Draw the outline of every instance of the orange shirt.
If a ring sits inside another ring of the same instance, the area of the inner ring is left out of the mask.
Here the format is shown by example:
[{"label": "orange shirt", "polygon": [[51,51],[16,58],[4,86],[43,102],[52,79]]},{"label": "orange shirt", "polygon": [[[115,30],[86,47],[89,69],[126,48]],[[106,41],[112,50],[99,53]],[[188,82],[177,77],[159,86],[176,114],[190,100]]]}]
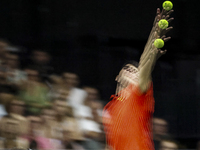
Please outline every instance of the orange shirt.
[{"label": "orange shirt", "polygon": [[145,94],[141,94],[141,93],[138,87],[130,84],[127,88],[123,89],[118,96],[114,95],[111,96],[112,100],[104,107],[103,120],[107,140],[107,144],[115,150],[154,150],[153,140],[152,133],[152,117],[154,110],[154,103],[153,92],[153,84]]}]

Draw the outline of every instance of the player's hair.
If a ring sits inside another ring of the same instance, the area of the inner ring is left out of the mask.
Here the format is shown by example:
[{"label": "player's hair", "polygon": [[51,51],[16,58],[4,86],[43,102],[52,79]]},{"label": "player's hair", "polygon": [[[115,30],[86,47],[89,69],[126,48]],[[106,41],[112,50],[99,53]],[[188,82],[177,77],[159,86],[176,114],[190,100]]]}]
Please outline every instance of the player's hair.
[{"label": "player's hair", "polygon": [[126,61],[122,67],[122,68],[128,64],[130,64],[136,67],[137,69],[139,65],[139,63],[137,62],[132,60],[130,61]]}]

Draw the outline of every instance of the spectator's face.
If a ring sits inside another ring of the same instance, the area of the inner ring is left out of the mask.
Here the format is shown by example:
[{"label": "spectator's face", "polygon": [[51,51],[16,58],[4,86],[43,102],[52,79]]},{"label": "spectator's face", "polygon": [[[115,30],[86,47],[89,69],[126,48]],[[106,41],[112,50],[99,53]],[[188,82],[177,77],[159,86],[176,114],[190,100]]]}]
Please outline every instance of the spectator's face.
[{"label": "spectator's face", "polygon": [[27,76],[28,76],[28,80],[33,81],[39,81],[40,80],[39,75],[39,73],[37,71],[33,70],[26,70]]},{"label": "spectator's face", "polygon": [[13,113],[19,114],[23,115],[24,113],[25,107],[25,103],[21,101],[14,100],[11,104],[10,107],[11,108],[10,112]]},{"label": "spectator's face", "polygon": [[28,117],[29,122],[30,120],[30,126],[31,130],[34,130],[41,129],[42,121],[40,117],[34,116],[30,116],[31,117]]},{"label": "spectator's face", "polygon": [[66,98],[67,98],[69,94],[69,90],[59,89],[58,91],[59,95],[59,99],[66,100]]},{"label": "spectator's face", "polygon": [[26,119],[28,119],[30,124],[29,129],[29,135],[33,136],[37,136],[41,134],[41,130],[43,130],[42,125],[42,119],[40,117],[36,116],[30,116]]},{"label": "spectator's face", "polygon": [[91,88],[87,87],[83,89],[87,92],[88,95],[87,98],[89,100],[97,100],[99,98],[98,94],[99,96],[98,90],[94,88]]},{"label": "spectator's face", "polygon": [[34,51],[33,53],[33,57],[32,57],[34,62],[38,64],[42,64],[40,65],[45,64],[49,63],[50,59],[50,57],[48,53],[40,51]]},{"label": "spectator's face", "polygon": [[167,141],[162,141],[160,146],[160,150],[177,150],[178,148],[177,144],[173,142]]},{"label": "spectator's face", "polygon": [[70,73],[64,73],[63,76],[64,80],[66,85],[70,87],[76,87],[79,83],[78,76],[76,74]]},{"label": "spectator's face", "polygon": [[44,109],[42,112],[42,117],[46,122],[55,120],[56,112],[54,110],[50,109]]},{"label": "spectator's face", "polygon": [[66,101],[56,100],[54,104],[55,108],[55,112],[56,111],[58,115],[62,115],[63,116],[66,114],[67,110],[67,105]]}]

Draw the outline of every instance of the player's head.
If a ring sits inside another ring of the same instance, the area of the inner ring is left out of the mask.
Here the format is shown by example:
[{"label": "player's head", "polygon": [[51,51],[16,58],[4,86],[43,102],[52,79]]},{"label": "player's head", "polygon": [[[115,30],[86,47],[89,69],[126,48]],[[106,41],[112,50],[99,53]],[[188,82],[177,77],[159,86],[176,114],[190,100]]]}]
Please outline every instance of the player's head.
[{"label": "player's head", "polygon": [[116,77],[116,81],[118,81],[118,82],[125,79],[129,79],[136,80],[138,77],[138,63],[134,61],[129,61],[125,63],[120,71],[118,76]]},{"label": "player's head", "polygon": [[138,68],[139,64],[138,62],[134,61],[127,61],[126,64],[125,62],[122,68],[122,69],[128,64],[132,65],[136,68]]}]

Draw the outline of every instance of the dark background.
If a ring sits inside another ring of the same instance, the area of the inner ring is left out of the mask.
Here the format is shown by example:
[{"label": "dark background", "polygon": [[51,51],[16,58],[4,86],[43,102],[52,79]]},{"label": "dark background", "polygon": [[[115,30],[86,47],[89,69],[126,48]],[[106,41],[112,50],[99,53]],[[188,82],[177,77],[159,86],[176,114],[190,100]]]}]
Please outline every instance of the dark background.
[{"label": "dark background", "polygon": [[[36,48],[45,49],[52,55],[52,64],[55,68],[56,73],[59,74],[65,71],[69,71],[77,73],[80,77],[81,81],[81,85],[89,85],[97,87],[101,93],[101,98],[105,103],[109,101],[109,96],[114,93],[116,84],[114,80],[118,72],[125,61],[133,59],[138,61],[152,26],[153,21],[158,7],[162,7],[163,1],[159,0],[87,0],[0,0],[0,37],[9,40],[14,46],[18,46],[21,50],[22,67],[27,62],[30,51]],[[200,136],[200,113],[199,108],[200,92],[200,33],[199,8],[200,2],[197,0],[173,0],[175,12],[171,15],[176,19],[170,24],[175,28],[168,34],[173,38],[164,46],[169,51],[158,62],[153,73],[154,88],[156,105],[155,106],[155,116],[167,119],[170,123],[170,130],[178,139],[189,143],[196,142]]]}]

